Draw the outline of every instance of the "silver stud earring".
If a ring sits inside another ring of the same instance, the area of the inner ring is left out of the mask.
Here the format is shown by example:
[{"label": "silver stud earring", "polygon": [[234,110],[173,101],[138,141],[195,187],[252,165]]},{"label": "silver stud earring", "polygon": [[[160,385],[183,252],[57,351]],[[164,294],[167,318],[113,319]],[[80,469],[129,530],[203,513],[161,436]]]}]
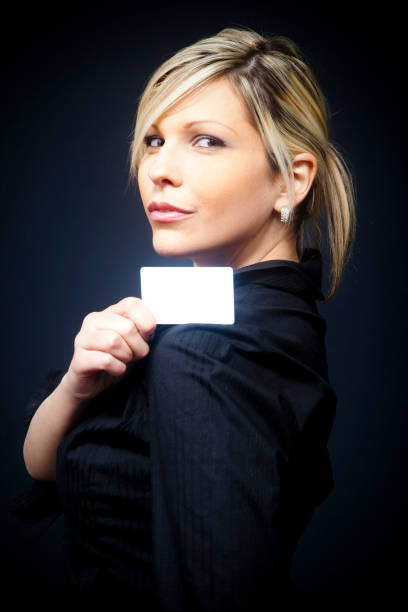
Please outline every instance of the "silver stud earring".
[{"label": "silver stud earring", "polygon": [[282,207],[281,212],[281,221],[282,223],[286,223],[289,221],[290,213],[290,209],[287,207]]}]

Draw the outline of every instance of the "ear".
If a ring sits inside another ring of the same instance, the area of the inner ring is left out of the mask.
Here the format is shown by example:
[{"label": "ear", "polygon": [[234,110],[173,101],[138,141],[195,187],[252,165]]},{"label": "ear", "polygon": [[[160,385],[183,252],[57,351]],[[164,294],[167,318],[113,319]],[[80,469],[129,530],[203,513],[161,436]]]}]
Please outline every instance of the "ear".
[{"label": "ear", "polygon": [[297,155],[293,158],[292,163],[293,170],[295,181],[295,196],[294,205],[299,204],[307,195],[317,174],[318,166],[316,158],[312,154],[304,152]]},{"label": "ear", "polygon": [[[311,154],[306,152],[298,154],[293,158],[292,163],[294,178],[294,200],[293,204],[296,205],[303,201],[307,195],[312,185],[317,173],[318,167],[316,158]],[[276,200],[274,208],[280,212],[283,206],[289,206],[289,197],[286,188],[282,181],[282,187],[279,195]]]}]

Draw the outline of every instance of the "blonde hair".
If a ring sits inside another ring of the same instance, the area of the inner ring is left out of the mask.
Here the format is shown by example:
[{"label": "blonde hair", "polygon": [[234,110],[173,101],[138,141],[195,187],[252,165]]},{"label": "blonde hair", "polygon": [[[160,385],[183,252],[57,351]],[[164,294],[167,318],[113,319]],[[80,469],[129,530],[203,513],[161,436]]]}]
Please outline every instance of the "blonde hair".
[{"label": "blonde hair", "polygon": [[[345,264],[350,257],[356,231],[355,194],[351,175],[341,154],[329,140],[328,119],[328,105],[310,65],[293,41],[283,36],[265,37],[249,28],[228,27],[213,36],[201,40],[180,50],[153,72],[140,98],[130,150],[130,180],[136,179],[139,164],[146,151],[144,140],[145,133],[154,121],[191,93],[218,77],[226,76],[245,102],[249,119],[262,137],[272,173],[281,175],[285,181],[290,199],[290,222],[297,238],[297,248],[300,258],[310,240],[313,247],[322,250],[324,229],[328,227],[328,240],[331,256],[331,285],[326,300],[331,300],[337,291]],[[293,207],[293,189],[294,181],[291,160],[299,152],[309,152],[315,156],[318,166],[317,174],[307,195],[297,206]]]}]

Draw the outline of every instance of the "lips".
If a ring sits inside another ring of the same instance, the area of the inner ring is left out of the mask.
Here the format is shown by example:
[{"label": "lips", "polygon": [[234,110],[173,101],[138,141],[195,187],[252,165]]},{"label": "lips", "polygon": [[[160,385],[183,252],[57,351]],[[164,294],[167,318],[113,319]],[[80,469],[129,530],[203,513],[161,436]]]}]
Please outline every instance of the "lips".
[{"label": "lips", "polygon": [[170,211],[183,213],[186,214],[193,212],[194,211],[189,211],[180,207],[175,206],[167,202],[151,202],[148,207],[149,212],[158,211],[162,212],[166,212]]}]

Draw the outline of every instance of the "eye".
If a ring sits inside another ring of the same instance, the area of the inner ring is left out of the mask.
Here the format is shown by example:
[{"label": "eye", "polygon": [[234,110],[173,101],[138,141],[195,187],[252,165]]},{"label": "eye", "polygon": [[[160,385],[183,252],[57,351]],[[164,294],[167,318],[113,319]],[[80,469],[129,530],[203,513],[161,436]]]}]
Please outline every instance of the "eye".
[{"label": "eye", "polygon": [[[204,140],[207,140],[210,144],[206,146],[201,147],[207,149],[218,147],[216,146],[224,146],[224,143],[220,139],[213,137],[205,135],[198,135],[193,142]],[[144,137],[144,142],[147,147],[152,146],[154,148],[158,148],[158,146],[152,145],[152,142],[156,140],[162,140],[161,138],[155,135],[149,135]]]},{"label": "eye", "polygon": [[[144,142],[148,147],[151,146],[151,142],[154,140],[159,139],[159,137],[154,135],[144,136]],[[154,148],[156,148],[155,146]]]},{"label": "eye", "polygon": [[206,140],[213,144],[211,144],[202,148],[212,148],[218,146],[223,146],[224,143],[218,139],[210,136],[209,136],[202,135],[198,136],[198,141],[202,140]]}]

